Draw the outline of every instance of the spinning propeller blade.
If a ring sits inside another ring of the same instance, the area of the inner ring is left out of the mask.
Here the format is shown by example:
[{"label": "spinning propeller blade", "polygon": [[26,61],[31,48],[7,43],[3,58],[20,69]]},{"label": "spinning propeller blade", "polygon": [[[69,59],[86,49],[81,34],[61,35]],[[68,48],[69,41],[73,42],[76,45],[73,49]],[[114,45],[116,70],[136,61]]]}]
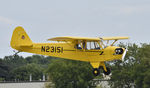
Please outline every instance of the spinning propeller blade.
[{"label": "spinning propeller blade", "polygon": [[124,61],[125,56],[128,50],[126,48],[125,50],[122,57],[122,61]]}]

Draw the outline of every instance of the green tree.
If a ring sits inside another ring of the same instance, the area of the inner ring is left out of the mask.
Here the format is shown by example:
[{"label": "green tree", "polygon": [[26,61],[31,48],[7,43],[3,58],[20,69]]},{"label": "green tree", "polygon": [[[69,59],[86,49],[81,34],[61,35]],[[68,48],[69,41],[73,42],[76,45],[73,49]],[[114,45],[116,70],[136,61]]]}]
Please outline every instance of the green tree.
[{"label": "green tree", "polygon": [[5,63],[10,66],[11,69],[21,66],[26,64],[26,62],[24,58],[21,56],[16,55],[12,56],[5,56],[3,60],[4,62]]},{"label": "green tree", "polygon": [[56,59],[58,60],[53,60],[51,64],[50,63],[49,67],[47,71],[48,72],[53,83],[55,83],[55,87],[58,88],[87,88],[87,86],[91,86],[90,85],[89,81],[93,79],[93,75],[91,71],[92,69],[91,65],[89,63],[85,62],[75,61],[68,60],[58,59],[60,60]]},{"label": "green tree", "polygon": [[[37,69],[38,69],[42,71],[42,74],[46,72],[43,70],[48,68],[48,65],[53,57],[46,57],[39,55],[35,55],[24,58],[24,57],[16,55],[12,56],[5,56],[4,58],[0,59],[0,80],[13,81],[15,78],[19,78],[20,80],[24,81],[30,78],[26,76],[29,76],[29,73],[34,73],[35,71],[35,74]],[[41,79],[41,77],[35,75],[35,77],[33,77],[35,81],[36,80]],[[25,76],[24,78],[23,76],[24,74]],[[18,73],[19,75],[15,74]],[[21,75],[19,74],[22,74],[22,77]],[[32,68],[32,72],[31,70]]]},{"label": "green tree", "polygon": [[140,48],[139,49],[138,53],[137,54],[137,59],[135,60],[137,60],[134,67],[134,71],[133,75],[134,73],[135,83],[137,88],[149,88],[150,85],[148,79],[150,79],[150,72],[149,74],[150,70],[149,67],[150,69],[150,45],[148,44],[142,44]]},{"label": "green tree", "polygon": [[5,62],[4,64],[4,62],[1,58],[0,61],[0,81],[6,80],[7,78],[7,76],[9,71],[9,67],[8,64],[7,66]]},{"label": "green tree", "polygon": [[48,64],[49,64],[51,59],[53,59],[53,57],[45,57],[41,55],[34,55],[32,56],[26,57],[25,59],[27,63],[34,63],[39,65],[43,68],[46,68],[44,69],[48,68]]},{"label": "green tree", "polygon": [[13,75],[13,78],[21,81],[28,81],[29,80],[29,76],[31,73],[33,80],[37,80],[41,79],[41,78],[43,74],[42,68],[36,64],[27,64],[27,65],[19,67],[14,69],[11,74]]},{"label": "green tree", "polygon": [[150,69],[147,71],[146,71],[144,75],[145,75],[143,82],[144,87],[143,85],[143,87],[145,88],[149,88],[150,86]]},{"label": "green tree", "polygon": [[[149,88],[150,84],[149,85],[150,74],[149,70],[150,66],[150,45],[146,44],[142,44],[141,47],[139,47],[135,44],[129,44],[128,47],[128,52],[125,59],[125,62],[117,61],[115,63],[112,67],[112,77],[110,83],[111,84],[113,88],[123,88],[123,87],[127,88],[131,88],[131,86],[133,86],[137,88]],[[125,46],[124,44],[123,46]]]}]

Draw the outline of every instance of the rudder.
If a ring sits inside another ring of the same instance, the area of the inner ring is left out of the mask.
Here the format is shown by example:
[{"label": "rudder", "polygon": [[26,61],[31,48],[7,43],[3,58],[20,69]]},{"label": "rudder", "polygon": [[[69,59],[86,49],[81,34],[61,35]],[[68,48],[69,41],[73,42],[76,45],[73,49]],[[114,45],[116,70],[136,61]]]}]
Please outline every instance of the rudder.
[{"label": "rudder", "polygon": [[19,26],[15,28],[13,32],[13,34],[11,40],[11,47],[15,49],[20,50],[20,47],[24,47],[22,46],[27,47],[32,46],[32,41],[31,40],[25,31],[22,27]]}]

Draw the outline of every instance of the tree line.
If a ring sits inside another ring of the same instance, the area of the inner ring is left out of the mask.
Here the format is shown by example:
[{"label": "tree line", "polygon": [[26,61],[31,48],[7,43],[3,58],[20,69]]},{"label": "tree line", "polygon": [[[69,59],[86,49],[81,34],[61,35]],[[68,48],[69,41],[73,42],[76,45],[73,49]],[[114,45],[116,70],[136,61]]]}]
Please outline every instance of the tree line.
[{"label": "tree line", "polygon": [[11,55],[13,56],[5,56],[5,57],[0,59],[0,80],[3,81],[29,81],[29,75],[32,74],[32,76],[33,80],[37,80],[41,79],[43,74],[45,73],[45,69],[48,68],[48,64],[49,64],[51,59],[55,59],[52,57],[46,57],[38,55],[35,55],[24,58],[24,57],[16,55]]},{"label": "tree line", "polygon": [[120,46],[125,47],[127,46],[128,50],[127,54],[125,58],[125,60],[124,62],[118,61],[113,61],[113,65],[111,65],[112,71],[112,75],[110,83],[113,88],[132,88],[130,87],[139,88],[149,88],[150,86],[150,44],[149,44],[143,43],[145,44],[138,45],[134,44],[130,44],[124,45],[125,44],[120,44]]},{"label": "tree line", "polygon": [[[29,75],[32,74],[33,78],[33,80],[37,80],[41,79],[43,74],[47,74],[49,77],[49,81],[52,81],[55,85],[56,88],[85,88],[89,87],[90,88],[92,87],[91,82],[94,79],[99,79],[103,77],[101,75],[98,77],[93,76],[92,71],[92,66],[87,62],[75,61],[62,59],[51,57],[47,57],[39,55],[35,55],[27,57],[17,56],[19,55],[15,55],[13,56],[5,56],[4,58],[0,58],[0,80],[3,81],[17,81],[15,80],[24,81],[28,81],[29,79]],[[120,43],[118,46],[124,47],[128,49],[128,51],[124,62],[120,61],[113,61],[105,63],[105,64],[111,68],[112,75],[110,81],[108,81],[111,88],[132,88],[130,87],[139,88],[149,88],[150,86],[150,80],[149,82],[150,76],[150,44],[143,44],[139,45],[133,44],[126,44]]]}]

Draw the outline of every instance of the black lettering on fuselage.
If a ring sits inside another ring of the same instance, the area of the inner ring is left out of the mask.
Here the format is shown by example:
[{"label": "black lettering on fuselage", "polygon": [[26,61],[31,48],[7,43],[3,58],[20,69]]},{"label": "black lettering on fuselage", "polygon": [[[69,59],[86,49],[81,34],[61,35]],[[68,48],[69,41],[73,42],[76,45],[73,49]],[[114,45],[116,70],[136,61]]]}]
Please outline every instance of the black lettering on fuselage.
[{"label": "black lettering on fuselage", "polygon": [[49,46],[46,46],[46,52],[49,52],[50,48]]},{"label": "black lettering on fuselage", "polygon": [[57,53],[60,53],[61,52],[60,49],[61,51],[60,47],[57,47]]},{"label": "black lettering on fuselage", "polygon": [[63,54],[63,47],[61,47],[61,51]]},{"label": "black lettering on fuselage", "polygon": [[63,47],[58,47],[54,46],[56,47],[52,46],[41,46],[41,52],[45,52],[58,53],[63,53]]},{"label": "black lettering on fuselage", "polygon": [[54,52],[54,47],[52,45],[51,50],[51,52]]},{"label": "black lettering on fuselage", "polygon": [[45,52],[45,46],[42,46],[41,48],[41,52]]},{"label": "black lettering on fuselage", "polygon": [[104,51],[100,51],[100,55],[103,55]]}]

